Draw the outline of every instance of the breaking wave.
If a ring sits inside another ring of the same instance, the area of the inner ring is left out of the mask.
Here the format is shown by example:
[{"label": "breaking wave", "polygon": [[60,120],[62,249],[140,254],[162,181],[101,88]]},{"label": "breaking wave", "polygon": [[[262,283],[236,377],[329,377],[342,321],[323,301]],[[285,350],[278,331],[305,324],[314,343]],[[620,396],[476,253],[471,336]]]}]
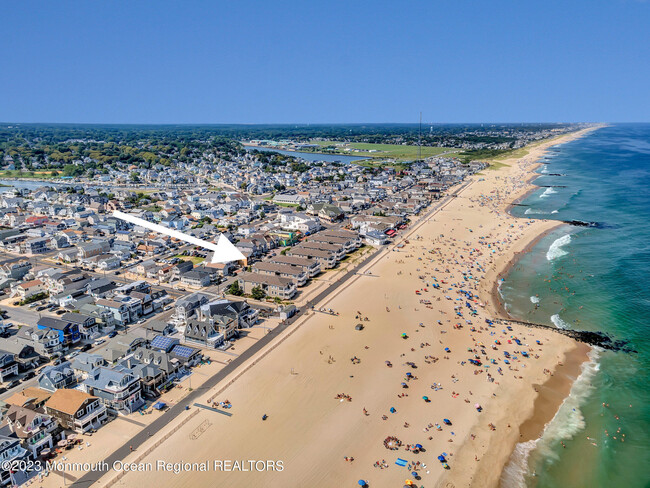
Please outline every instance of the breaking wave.
[{"label": "breaking wave", "polygon": [[550,246],[547,252],[546,257],[548,261],[551,261],[558,258],[568,254],[569,253],[561,248],[571,242],[571,236],[572,235],[568,234],[555,240]]},{"label": "breaking wave", "polygon": [[551,321],[557,328],[562,329],[568,329],[570,325],[560,318],[559,314],[553,314],[550,319]]},{"label": "breaking wave", "polygon": [[589,354],[589,361],[584,363],[581,368],[581,373],[574,382],[568,397],[563,402],[558,411],[551,421],[547,423],[541,436],[537,439],[517,444],[501,476],[500,483],[500,488],[521,488],[527,486],[526,477],[529,472],[529,461],[531,454],[535,451],[535,455],[545,459],[559,460],[559,456],[555,449],[560,441],[570,440],[579,432],[585,428],[585,420],[579,407],[583,404],[593,390],[592,380],[599,370],[600,366],[598,359],[600,355],[599,350],[593,349]]},{"label": "breaking wave", "polygon": [[540,195],[540,198],[546,198],[553,194],[555,194],[558,192],[554,189],[555,188],[549,187]]},{"label": "breaking wave", "polygon": [[530,301],[534,304],[538,304],[540,301],[539,297],[535,296],[530,296]]}]

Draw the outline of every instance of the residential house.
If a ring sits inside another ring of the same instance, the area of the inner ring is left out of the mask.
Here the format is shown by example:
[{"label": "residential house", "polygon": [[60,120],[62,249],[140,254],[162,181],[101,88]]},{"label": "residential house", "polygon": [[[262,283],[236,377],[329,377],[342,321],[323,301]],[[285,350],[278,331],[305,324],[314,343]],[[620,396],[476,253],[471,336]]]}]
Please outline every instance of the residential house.
[{"label": "residential house", "polygon": [[44,284],[40,279],[37,279],[25,282],[19,284],[14,287],[14,294],[18,296],[23,300],[24,300],[32,296],[46,291]]},{"label": "residential house", "polygon": [[56,331],[59,336],[59,340],[62,345],[67,346],[75,344],[80,341],[81,337],[78,324],[58,318],[46,316],[43,316],[38,320],[37,325],[38,329],[48,329]]},{"label": "residential house", "polygon": [[46,391],[55,392],[57,389],[68,388],[76,382],[76,378],[70,363],[66,361],[58,365],[47,366],[41,370],[37,380],[40,388]]},{"label": "residential house", "polygon": [[206,271],[198,270],[193,270],[182,274],[181,277],[181,283],[194,288],[200,288],[205,287],[210,285],[211,281],[211,273]]},{"label": "residential house", "polygon": [[45,412],[55,418],[63,428],[73,430],[79,433],[87,432],[91,430],[98,429],[108,418],[107,410],[103,403],[98,398],[87,393],[76,389],[60,389],[55,391],[45,404]]},{"label": "residential house", "polygon": [[307,272],[298,267],[289,265],[267,262],[257,262],[252,267],[252,272],[268,275],[278,276],[290,279],[298,286],[304,286],[307,282],[309,277]]},{"label": "residential house", "polygon": [[252,293],[252,290],[257,287],[261,288],[267,296],[280,298],[284,300],[290,300],[296,293],[296,285],[292,279],[284,278],[278,276],[266,275],[255,273],[245,272],[238,275],[237,279],[241,288],[248,294]]},{"label": "residential house", "polygon": [[[21,446],[20,440],[16,437],[3,435],[0,435],[0,465],[4,466],[7,462],[9,466],[14,462],[24,460],[28,457],[29,452]],[[0,485],[15,485],[13,477],[13,470],[5,469],[0,469]]]},{"label": "residential house", "polygon": [[280,254],[270,259],[269,262],[296,267],[307,272],[309,277],[312,278],[320,274],[321,270],[321,265],[319,261],[315,259],[305,258],[294,256],[288,256]]},{"label": "residential house", "polygon": [[207,295],[199,293],[195,293],[179,298],[176,303],[175,315],[178,320],[185,321],[193,315],[195,310],[199,308],[202,305],[209,302],[209,298]]},{"label": "residential house", "polygon": [[63,351],[63,345],[60,341],[58,331],[50,329],[37,329],[33,327],[25,326],[20,328],[15,337],[18,341],[31,346],[37,354],[46,357],[51,357],[55,354]]},{"label": "residential house", "polygon": [[132,413],[139,409],[144,403],[142,396],[142,387],[139,379],[126,368],[122,366],[117,366],[112,368],[104,367],[99,367],[90,372],[88,376],[80,385],[82,390],[99,398],[108,409],[117,413],[126,414]]},{"label": "residential house", "polygon": [[91,339],[95,337],[99,334],[99,325],[94,317],[79,313],[65,313],[60,318],[61,320],[70,322],[72,324],[76,324],[82,339]]},{"label": "residential house", "polygon": [[14,375],[18,374],[18,364],[15,360],[15,355],[11,352],[0,349],[0,382],[4,382],[10,377]]},{"label": "residential house", "polygon": [[12,433],[22,440],[23,445],[34,459],[45,449],[49,449],[53,447],[53,434],[57,431],[58,427],[57,423],[50,415],[33,409],[15,405],[11,405],[5,414],[4,419]]}]

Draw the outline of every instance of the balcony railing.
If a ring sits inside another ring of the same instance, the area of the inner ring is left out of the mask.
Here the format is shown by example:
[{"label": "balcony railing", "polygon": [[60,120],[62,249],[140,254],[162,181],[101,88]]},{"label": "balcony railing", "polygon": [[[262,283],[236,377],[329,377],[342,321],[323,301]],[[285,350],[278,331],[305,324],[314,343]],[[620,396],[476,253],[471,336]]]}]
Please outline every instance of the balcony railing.
[{"label": "balcony railing", "polygon": [[102,404],[100,404],[92,410],[81,417],[74,419],[74,423],[79,426],[81,426],[87,422],[91,418],[97,417],[106,411],[106,407]]}]

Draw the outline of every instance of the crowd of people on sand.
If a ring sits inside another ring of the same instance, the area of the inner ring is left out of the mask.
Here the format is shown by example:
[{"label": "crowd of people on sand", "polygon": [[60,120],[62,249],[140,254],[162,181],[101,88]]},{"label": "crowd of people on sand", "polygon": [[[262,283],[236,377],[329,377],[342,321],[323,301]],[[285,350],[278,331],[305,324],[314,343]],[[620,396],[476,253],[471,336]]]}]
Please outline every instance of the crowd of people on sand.
[{"label": "crowd of people on sand", "polygon": [[353,401],[351,396],[344,393],[340,393],[335,396],[335,400],[336,399],[342,400],[340,401],[346,400],[349,402]]},{"label": "crowd of people on sand", "polygon": [[[459,365],[447,378],[455,385],[450,397],[460,400],[457,409],[470,408],[483,418],[491,432],[498,428],[487,415],[493,414],[489,404],[479,408],[470,399],[473,393],[463,387],[463,380],[469,372],[458,374],[470,367],[472,376],[484,376],[488,384],[498,385],[493,373],[520,378],[518,371],[534,358],[539,358],[540,347],[535,350],[526,341],[527,337],[516,337],[509,323],[491,319],[486,313],[486,305],[480,297],[481,292],[490,288],[481,286],[487,274],[495,269],[497,259],[522,237],[530,222],[517,221],[504,211],[512,194],[524,187],[521,170],[515,177],[503,177],[497,187],[487,193],[467,197],[471,206],[487,207],[497,220],[490,229],[487,223],[478,224],[475,228],[465,227],[464,237],[458,237],[458,223],[441,223],[437,234],[431,236],[419,235],[405,247],[396,250],[394,263],[398,265],[397,275],[400,280],[412,280],[415,291],[411,300],[400,294],[398,310],[390,310],[398,307],[388,289],[384,296],[386,313],[399,316],[411,305],[416,312],[428,314],[428,321],[406,325],[399,336],[400,345],[408,345],[399,356],[399,364],[408,369],[417,369],[419,360],[430,367],[441,361]],[[446,442],[452,442],[457,433],[442,426],[445,422],[426,422],[421,428],[432,442],[437,432],[447,431]],[[470,346],[465,352],[444,345],[445,334],[465,335]],[[407,369],[395,394],[406,403],[410,398],[407,392],[411,381],[417,380],[417,376]],[[373,314],[384,312],[375,303],[369,315],[358,309],[351,314],[357,321],[369,321]],[[395,435],[384,438],[384,448],[396,451],[404,446]],[[445,378],[438,378],[427,391],[442,392]],[[388,421],[390,415],[398,412],[392,406],[389,412],[377,414],[384,421]],[[382,469],[389,467],[384,459],[375,462],[373,466]],[[335,399],[351,401],[351,396],[340,392]],[[411,428],[410,420],[401,418],[399,426]],[[430,353],[419,355],[424,348],[439,350],[440,354]],[[394,368],[394,358],[384,360],[387,368]],[[535,331],[525,334],[541,347],[541,341],[535,341]],[[417,258],[417,268],[414,272],[407,265]],[[420,337],[413,341],[414,332],[427,333],[426,338]],[[406,444],[406,451],[418,452],[422,447],[418,448]],[[362,358],[355,355],[350,359],[352,364],[359,364]],[[408,469],[420,469],[419,462],[410,462]],[[372,418],[364,406],[362,415]],[[553,374],[549,369],[544,369],[544,375]],[[476,440],[477,434],[470,433],[471,440]],[[426,310],[419,311],[418,306],[426,305]],[[423,400],[429,404],[430,399],[424,395]],[[445,229],[451,229],[453,234],[446,234]],[[340,314],[329,309],[333,316]],[[446,453],[447,458],[454,453]]]},{"label": "crowd of people on sand", "polygon": [[401,440],[394,436],[389,436],[384,439],[384,446],[386,449],[393,450],[397,450],[402,446],[402,442]]}]

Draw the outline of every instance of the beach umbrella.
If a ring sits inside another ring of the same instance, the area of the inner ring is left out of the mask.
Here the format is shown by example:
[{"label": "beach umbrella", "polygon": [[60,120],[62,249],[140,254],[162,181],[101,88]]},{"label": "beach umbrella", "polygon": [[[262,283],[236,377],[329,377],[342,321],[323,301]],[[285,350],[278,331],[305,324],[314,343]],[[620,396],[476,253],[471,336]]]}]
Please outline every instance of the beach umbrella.
[{"label": "beach umbrella", "polygon": [[421,449],[424,447],[420,444],[416,444],[415,446],[417,449]]},{"label": "beach umbrella", "polygon": [[430,401],[429,400],[428,396],[423,396],[422,399],[426,402]]},{"label": "beach umbrella", "polygon": [[366,485],[367,487],[367,482],[364,480],[359,480],[358,482],[359,486],[365,487]]},{"label": "beach umbrella", "polygon": [[444,456],[443,455],[439,455],[438,458],[439,461],[441,462],[445,462],[446,460]]}]

